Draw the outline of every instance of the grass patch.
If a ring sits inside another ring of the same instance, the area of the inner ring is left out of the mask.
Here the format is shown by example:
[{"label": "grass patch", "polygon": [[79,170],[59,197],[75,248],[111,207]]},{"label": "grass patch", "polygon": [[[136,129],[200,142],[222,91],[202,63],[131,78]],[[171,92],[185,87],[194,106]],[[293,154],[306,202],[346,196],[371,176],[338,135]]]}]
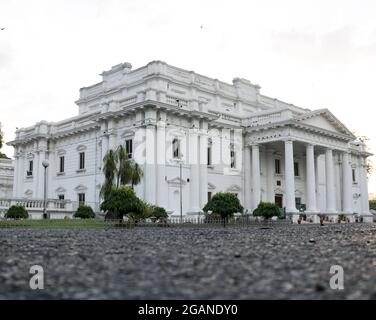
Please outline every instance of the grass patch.
[{"label": "grass patch", "polygon": [[0,229],[7,228],[69,228],[92,229],[102,229],[107,228],[113,226],[113,223],[106,222],[93,219],[65,219],[57,220],[59,219],[54,220],[50,219],[46,220],[32,220],[26,219],[28,220],[0,220]]}]

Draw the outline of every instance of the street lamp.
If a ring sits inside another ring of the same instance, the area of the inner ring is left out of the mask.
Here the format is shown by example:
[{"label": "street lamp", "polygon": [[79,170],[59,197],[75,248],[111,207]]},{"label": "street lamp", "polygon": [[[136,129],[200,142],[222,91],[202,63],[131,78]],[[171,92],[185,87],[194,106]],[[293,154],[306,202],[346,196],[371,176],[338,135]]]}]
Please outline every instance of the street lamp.
[{"label": "street lamp", "polygon": [[44,168],[44,195],[43,212],[43,218],[46,219],[47,219],[47,184],[47,169],[49,165],[49,162],[46,160],[45,159],[42,163],[42,165]]},{"label": "street lamp", "polygon": [[180,196],[180,223],[182,223],[183,217],[182,196],[182,154],[180,154],[179,157],[175,161],[179,163],[179,174],[180,182],[179,180]]}]

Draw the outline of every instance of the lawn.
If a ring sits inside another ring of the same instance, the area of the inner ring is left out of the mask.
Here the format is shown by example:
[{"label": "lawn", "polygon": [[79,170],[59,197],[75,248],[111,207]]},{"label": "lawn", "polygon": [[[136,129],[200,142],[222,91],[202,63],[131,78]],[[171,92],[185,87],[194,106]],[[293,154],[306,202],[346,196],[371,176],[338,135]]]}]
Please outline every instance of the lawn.
[{"label": "lawn", "polygon": [[60,219],[62,220],[57,219],[49,220],[51,219],[45,220],[34,220],[29,219],[25,220],[0,220],[0,229],[3,228],[69,228],[92,229],[102,229],[111,226],[111,224],[106,222],[95,219]]}]

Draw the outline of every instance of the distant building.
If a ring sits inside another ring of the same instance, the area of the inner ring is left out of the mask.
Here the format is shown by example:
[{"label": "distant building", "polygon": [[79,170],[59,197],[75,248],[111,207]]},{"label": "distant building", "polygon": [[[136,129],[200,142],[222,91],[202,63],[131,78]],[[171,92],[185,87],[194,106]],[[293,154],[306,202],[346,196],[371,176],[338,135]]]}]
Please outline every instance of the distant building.
[{"label": "distant building", "polygon": [[[160,61],[154,61],[134,71],[129,63],[119,64],[102,73],[102,82],[81,89],[78,102],[79,112],[77,116],[57,122],[41,121],[30,127],[17,129],[15,140],[7,143],[15,148],[15,168],[13,198],[43,199],[44,173],[42,162],[48,158],[48,199],[69,200],[77,205],[85,203],[98,210],[99,192],[104,179],[102,172],[102,160],[108,150],[124,144],[130,156],[142,166],[144,173],[142,181],[135,189],[139,197],[165,208],[175,217],[180,214],[180,192],[182,192],[182,207],[184,215],[197,216],[210,198],[219,191],[231,192],[237,195],[247,212],[251,213],[261,201],[276,202],[297,220],[300,207],[317,220],[317,213],[325,213],[335,219],[338,214],[345,214],[352,218],[354,213],[363,216],[363,220],[372,219],[369,212],[366,159],[370,154],[351,132],[327,109],[311,110],[302,108],[262,95],[258,86],[245,79],[235,78],[230,84],[169,65]],[[180,178],[180,164],[183,172]]]},{"label": "distant building", "polygon": [[8,199],[12,197],[13,191],[14,168],[13,164],[13,160],[9,159],[0,159],[0,199]]}]

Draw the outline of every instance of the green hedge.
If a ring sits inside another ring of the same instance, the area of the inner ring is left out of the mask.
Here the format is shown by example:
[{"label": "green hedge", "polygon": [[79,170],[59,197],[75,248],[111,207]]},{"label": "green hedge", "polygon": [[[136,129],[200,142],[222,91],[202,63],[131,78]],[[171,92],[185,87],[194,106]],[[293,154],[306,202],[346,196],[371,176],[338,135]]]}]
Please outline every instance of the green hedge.
[{"label": "green hedge", "polygon": [[95,218],[95,214],[93,210],[90,206],[86,205],[81,205],[77,210],[74,215],[75,218],[88,219],[90,219]]},{"label": "green hedge", "polygon": [[275,216],[279,217],[280,215],[280,210],[279,206],[274,203],[268,202],[260,202],[257,208],[253,211],[253,215],[256,216],[260,216],[266,218],[264,219],[269,219]]},{"label": "green hedge", "polygon": [[370,199],[369,204],[370,209],[376,210],[376,200],[371,200]]},{"label": "green hedge", "polygon": [[27,219],[29,216],[28,211],[22,206],[17,206],[15,205],[10,207],[5,215],[5,218],[12,219]]}]

